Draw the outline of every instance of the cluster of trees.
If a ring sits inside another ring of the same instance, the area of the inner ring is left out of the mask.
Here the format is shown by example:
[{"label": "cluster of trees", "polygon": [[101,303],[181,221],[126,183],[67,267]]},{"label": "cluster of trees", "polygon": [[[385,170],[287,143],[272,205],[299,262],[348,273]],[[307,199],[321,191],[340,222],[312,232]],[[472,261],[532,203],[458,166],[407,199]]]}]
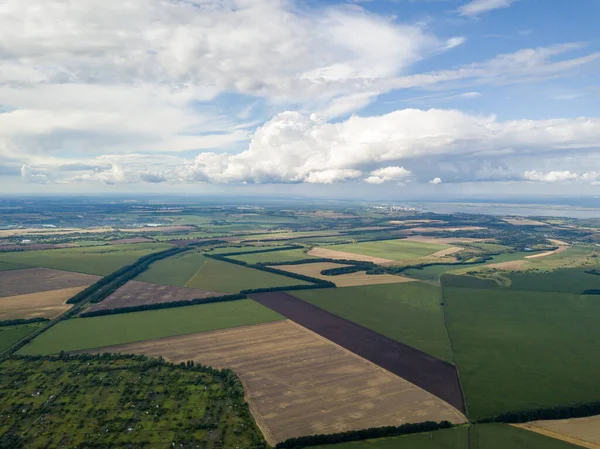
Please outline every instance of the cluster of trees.
[{"label": "cluster of trees", "polygon": [[18,325],[35,323],[40,322],[44,322],[49,321],[49,318],[38,317],[37,318],[23,319],[15,319],[0,321],[0,326],[11,326]]},{"label": "cluster of trees", "polygon": [[100,316],[135,312],[172,308],[212,303],[234,301],[247,298],[245,294],[233,294],[231,295],[217,296],[187,300],[183,300],[168,302],[150,304],[146,304],[134,306],[99,310],[80,313],[81,318],[89,317]]},{"label": "cluster of trees", "polygon": [[388,437],[419,433],[451,428],[453,425],[447,421],[438,422],[428,421],[420,423],[395,426],[381,427],[323,435],[315,435],[295,438],[291,438],[277,444],[275,449],[300,449],[306,447],[347,442],[378,438]]},{"label": "cluster of trees", "polygon": [[222,255],[230,257],[232,256],[241,255],[251,254],[264,253],[281,251],[286,250],[302,249],[304,246],[294,245],[290,245],[286,246],[277,247],[273,248],[259,249],[252,251],[244,251],[230,252]]},{"label": "cluster of trees", "polygon": [[540,420],[556,420],[594,416],[600,414],[600,402],[592,402],[590,403],[577,404],[571,405],[540,409],[504,413],[496,416],[478,421],[480,423],[489,423],[493,422],[508,423],[522,423]]},{"label": "cluster of trees", "polygon": [[600,276],[600,270],[598,269],[593,269],[585,271],[586,274],[596,275]]},{"label": "cluster of trees", "polygon": [[582,294],[585,295],[600,295],[600,289],[587,289],[589,290],[584,290]]}]

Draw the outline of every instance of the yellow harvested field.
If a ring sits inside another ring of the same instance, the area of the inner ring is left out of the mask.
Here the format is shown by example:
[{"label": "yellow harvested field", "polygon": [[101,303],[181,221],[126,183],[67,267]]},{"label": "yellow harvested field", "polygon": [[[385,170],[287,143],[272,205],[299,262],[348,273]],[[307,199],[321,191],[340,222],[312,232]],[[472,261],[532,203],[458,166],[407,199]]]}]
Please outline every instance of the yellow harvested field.
[{"label": "yellow harvested field", "polygon": [[251,410],[266,439],[271,445],[289,438],[315,434],[323,434],[374,427],[397,425],[414,422],[447,420],[454,423],[462,423],[466,420],[461,413],[440,399],[296,324],[288,320],[277,322],[167,338],[98,349],[94,352],[142,353],[151,356],[161,356],[175,363],[190,360],[215,367],[233,369],[242,379]]},{"label": "yellow harvested field", "polygon": [[0,230],[0,237],[7,237],[25,235],[42,235],[63,234],[86,233],[100,233],[112,231],[114,229],[107,227],[102,227],[100,228],[87,228],[83,229],[73,228],[30,228],[16,229]]},{"label": "yellow harvested field", "polygon": [[548,226],[548,223],[543,222],[535,220],[533,220],[525,218],[504,218],[503,221],[516,226]]},{"label": "yellow harvested field", "polygon": [[452,247],[441,250],[432,254],[426,257],[440,258],[447,257],[445,256],[451,255],[462,250],[462,248],[458,247]]},{"label": "yellow harvested field", "polygon": [[554,438],[559,439],[578,446],[590,449],[600,449],[600,415],[583,418],[576,418],[563,420],[541,421],[537,421],[515,425],[517,427],[545,435]]},{"label": "yellow harvested field", "polygon": [[0,321],[16,319],[25,319],[41,317],[52,319],[58,316],[70,308],[73,304],[66,304],[67,300],[79,292],[86,288],[85,286],[54,290],[0,298],[1,309],[0,307]]},{"label": "yellow harvested field", "polygon": [[425,232],[429,233],[430,232],[434,233],[437,232],[451,232],[462,231],[481,230],[485,230],[488,228],[476,226],[462,226],[460,227],[441,227],[437,228],[431,227],[418,227],[407,229],[406,232],[420,233]]},{"label": "yellow harvested field", "polygon": [[347,267],[349,265],[326,262],[311,263],[294,265],[280,265],[272,267],[278,269],[294,273],[326,280],[333,282],[339,287],[344,287],[368,285],[413,282],[417,280],[415,279],[402,276],[384,274],[380,275],[369,275],[364,271],[333,276],[326,276],[321,274],[321,271],[328,269]]},{"label": "yellow harvested field", "polygon": [[448,223],[445,221],[441,220],[419,219],[417,220],[393,220],[389,222],[390,224],[399,225],[405,225],[422,224],[435,223],[439,224]]},{"label": "yellow harvested field", "polygon": [[120,228],[119,231],[124,232],[133,233],[156,232],[171,232],[192,231],[197,229],[192,226],[143,226],[145,227],[133,228]]},{"label": "yellow harvested field", "polygon": [[552,255],[561,253],[567,250],[571,247],[568,243],[559,240],[551,239],[549,240],[554,244],[560,246],[555,250],[546,252],[532,255],[524,257],[526,258],[524,259],[532,259],[550,256]]},{"label": "yellow harvested field", "polygon": [[472,243],[488,241],[494,241],[494,239],[465,238],[459,238],[461,237],[453,238],[441,238],[426,236],[413,235],[409,235],[403,240],[424,243],[441,244],[464,243]]},{"label": "yellow harvested field", "polygon": [[494,269],[510,271],[516,271],[520,269],[527,261],[521,260],[517,260],[515,261],[509,261],[486,265],[482,268],[489,269]]},{"label": "yellow harvested field", "polygon": [[317,257],[339,260],[350,260],[372,262],[376,264],[386,264],[395,263],[394,260],[370,256],[361,254],[357,254],[341,251],[331,250],[326,248],[320,247],[315,247],[308,252],[309,255]]}]

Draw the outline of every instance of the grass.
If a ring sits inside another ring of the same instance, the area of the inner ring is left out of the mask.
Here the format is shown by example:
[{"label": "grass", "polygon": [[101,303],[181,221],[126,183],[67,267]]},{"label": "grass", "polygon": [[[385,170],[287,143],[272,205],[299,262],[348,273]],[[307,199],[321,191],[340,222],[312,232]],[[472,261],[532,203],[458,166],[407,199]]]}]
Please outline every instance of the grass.
[{"label": "grass", "polygon": [[551,438],[529,431],[502,424],[487,424],[483,425],[476,425],[471,430],[471,449],[576,449],[580,447],[555,439]]},{"label": "grass", "polygon": [[531,264],[531,268],[548,271],[557,269],[558,268],[570,268],[588,264],[598,263],[597,258],[600,254],[600,248],[593,245],[576,245],[563,252],[550,256],[532,259],[528,259],[528,265]]},{"label": "grass", "polygon": [[425,243],[409,241],[401,239],[396,240],[389,240],[365,242],[350,244],[327,246],[326,249],[370,256],[399,261],[403,261],[415,259],[427,256],[441,250],[449,248],[451,245]]},{"label": "grass", "polygon": [[28,267],[41,267],[99,275],[107,275],[126,265],[131,264],[144,255],[168,249],[172,245],[164,244],[144,243],[140,244],[110,245],[93,247],[52,249],[16,252],[0,254],[0,263],[4,263],[24,265]]},{"label": "grass", "polygon": [[293,250],[287,250],[258,253],[239,255],[230,257],[233,259],[245,262],[249,264],[277,262],[290,262],[307,259],[315,259],[315,257],[309,255],[302,249],[295,249]]},{"label": "grass", "polygon": [[421,280],[428,281],[438,281],[443,274],[450,272],[457,269],[461,265],[444,265],[438,264],[425,267],[420,269],[418,268],[412,268],[402,271],[401,275]]},{"label": "grass", "polygon": [[250,300],[236,301],[140,312],[89,318],[79,318],[62,321],[39,336],[21,350],[21,354],[41,355],[58,353],[62,350],[73,351],[154,339],[171,336],[229,328],[245,325],[276,321],[283,318],[278,314]]},{"label": "grass", "polygon": [[467,426],[459,427],[432,432],[409,435],[344,443],[332,445],[317,446],[313,449],[467,449]]},{"label": "grass", "polygon": [[510,288],[514,290],[542,291],[547,292],[576,293],[581,293],[585,290],[590,289],[600,289],[600,276],[585,273],[585,271],[594,268],[598,269],[598,266],[594,267],[584,268],[559,269],[549,272],[536,272],[513,273],[509,275],[511,282]]},{"label": "grass", "polygon": [[30,268],[30,266],[25,264],[17,263],[7,262],[0,260],[0,271],[4,271],[13,270],[19,269]]},{"label": "grass", "polygon": [[296,285],[310,284],[307,282],[284,276],[229,263],[213,259],[209,259],[197,272],[195,276],[186,283],[186,287],[209,290],[228,293],[236,293],[248,289],[279,287],[286,287]]},{"label": "grass", "polygon": [[431,355],[452,363],[452,353],[444,326],[441,303],[441,288],[418,282],[409,283],[377,285],[300,291],[293,291],[293,295],[337,315],[380,333],[390,338],[421,350]]},{"label": "grass", "polygon": [[39,322],[41,323],[23,324],[24,325],[6,326],[0,327],[0,353],[5,351],[13,345],[24,338],[37,330],[45,325],[47,323]]},{"label": "grass", "polygon": [[241,397],[231,394],[229,385],[221,378],[204,370],[194,370],[121,357],[114,359],[91,359],[86,360],[66,359],[5,360],[0,366],[0,441],[2,447],[35,449],[65,447],[109,447],[114,448],[201,447],[206,449],[252,447],[263,439]]},{"label": "grass", "polygon": [[470,417],[477,419],[505,412],[524,410],[600,400],[600,385],[597,374],[600,370],[600,359],[594,355],[600,353],[600,301],[593,297],[554,293],[519,291],[500,289],[445,288],[446,319],[456,361],[460,372]]},{"label": "grass", "polygon": [[279,246],[286,246],[284,245],[271,245],[263,244],[265,245],[247,246],[233,246],[217,247],[212,249],[208,254],[219,254],[226,255],[230,253],[234,253],[251,252],[263,250],[267,249],[276,248]]},{"label": "grass", "polygon": [[188,252],[164,259],[153,263],[148,270],[136,277],[136,280],[158,284],[163,284],[175,286],[185,286],[188,281],[194,276],[207,260],[200,252]]}]

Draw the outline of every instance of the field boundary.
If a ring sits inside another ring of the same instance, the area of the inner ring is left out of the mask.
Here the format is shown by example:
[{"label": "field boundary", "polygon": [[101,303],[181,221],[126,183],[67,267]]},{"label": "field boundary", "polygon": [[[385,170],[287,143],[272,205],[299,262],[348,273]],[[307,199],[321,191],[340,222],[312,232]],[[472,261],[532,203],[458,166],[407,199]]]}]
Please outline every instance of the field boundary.
[{"label": "field boundary", "polygon": [[286,293],[270,293],[250,294],[250,298],[351,352],[400,377],[441,399],[462,412],[465,408],[456,366],[432,356],[412,347],[396,341],[351,321],[338,316]]},{"label": "field boundary", "polygon": [[542,435],[588,449],[600,449],[600,445],[582,440],[574,437],[556,432],[551,430],[530,425],[526,424],[511,424],[511,426]]}]

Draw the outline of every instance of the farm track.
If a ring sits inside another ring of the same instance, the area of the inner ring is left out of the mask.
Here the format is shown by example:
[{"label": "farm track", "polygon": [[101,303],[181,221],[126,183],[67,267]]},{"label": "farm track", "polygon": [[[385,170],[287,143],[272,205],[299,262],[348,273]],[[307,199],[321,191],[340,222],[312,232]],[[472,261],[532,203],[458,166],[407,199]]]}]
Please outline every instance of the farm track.
[{"label": "farm track", "polygon": [[249,295],[252,299],[346,349],[403,378],[438,397],[464,412],[465,406],[456,367],[416,349],[398,342],[326,311],[286,293],[280,292],[269,292]]}]

